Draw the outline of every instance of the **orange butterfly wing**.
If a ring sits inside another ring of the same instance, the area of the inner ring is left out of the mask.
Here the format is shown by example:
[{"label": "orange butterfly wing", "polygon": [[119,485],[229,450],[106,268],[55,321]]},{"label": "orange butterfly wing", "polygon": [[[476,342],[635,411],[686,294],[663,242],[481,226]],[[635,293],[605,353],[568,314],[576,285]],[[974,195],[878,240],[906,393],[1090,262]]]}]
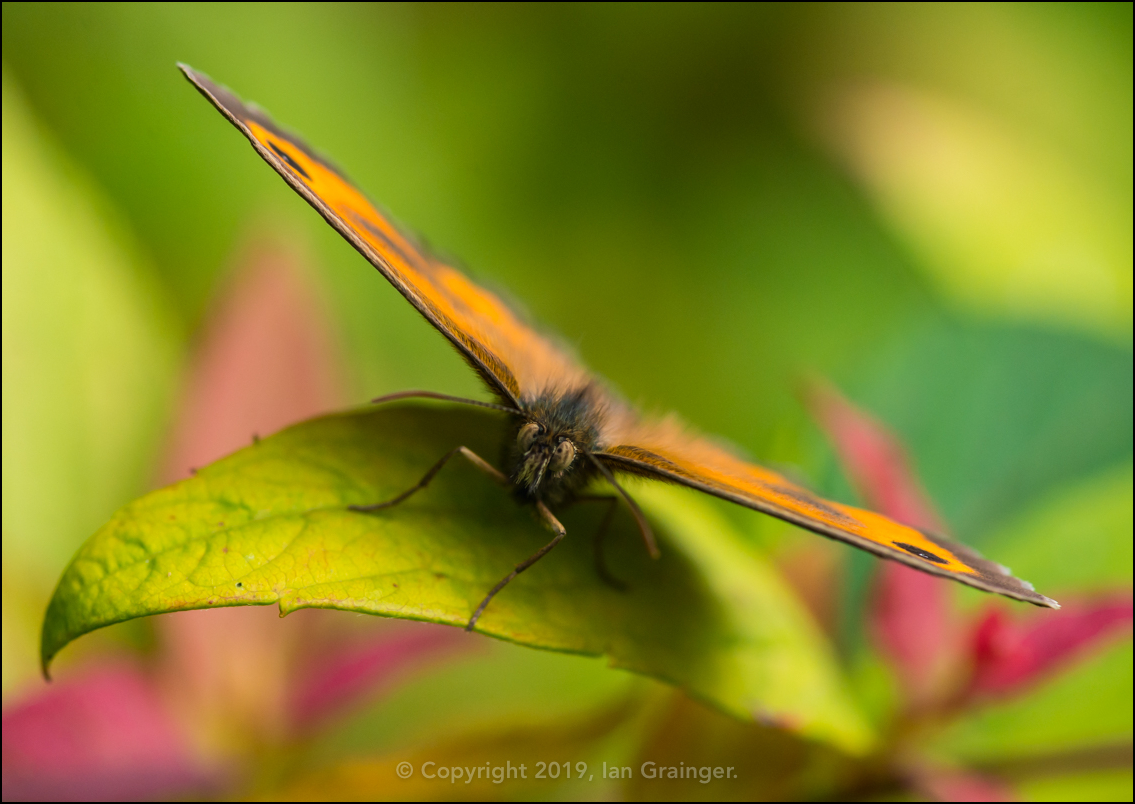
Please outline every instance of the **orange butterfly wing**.
[{"label": "orange butterfly wing", "polygon": [[739,459],[721,447],[689,433],[672,420],[651,421],[638,419],[629,414],[613,417],[609,445],[600,455],[611,468],[682,484],[779,518],[825,536],[848,543],[882,557],[895,560],[925,572],[950,578],[974,587],[1038,605],[1059,608],[1056,602],[1034,591],[1031,585],[1012,576],[1006,568],[987,560],[968,547],[901,524],[879,514],[822,499],[772,471]]},{"label": "orange butterfly wing", "polygon": [[585,387],[601,419],[603,450],[597,454],[613,469],[676,482],[729,500],[930,573],[949,577],[975,587],[1046,607],[1059,605],[966,547],[894,522],[881,515],[821,499],[772,471],[741,461],[708,441],[691,435],[671,422],[642,420],[598,385],[585,369],[547,338],[522,322],[499,298],[471,282],[457,270],[433,258],[399,230],[338,170],[293,135],[279,129],[263,111],[246,105],[230,91],[185,65],[178,65],[186,76],[249,140],[263,158],[406,297],[408,301],[450,341],[504,403],[520,409],[544,392],[566,393]]},{"label": "orange butterfly wing", "polygon": [[521,400],[534,398],[547,389],[577,387],[590,383],[587,372],[559,348],[526,324],[496,296],[474,284],[458,271],[433,258],[390,222],[344,175],[295,136],[280,129],[261,109],[244,104],[235,94],[187,66],[178,65],[192,84],[249,139],[256,151],[269,164],[401,292],[427,320],[447,337],[502,401],[512,407],[520,407]]}]

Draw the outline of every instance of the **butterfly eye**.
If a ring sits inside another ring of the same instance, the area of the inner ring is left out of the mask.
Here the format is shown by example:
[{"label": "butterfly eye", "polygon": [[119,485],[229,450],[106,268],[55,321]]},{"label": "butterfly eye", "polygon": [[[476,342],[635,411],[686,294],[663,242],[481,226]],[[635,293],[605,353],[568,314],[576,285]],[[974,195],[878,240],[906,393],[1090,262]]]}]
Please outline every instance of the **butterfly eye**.
[{"label": "butterfly eye", "polygon": [[573,462],[576,452],[575,448],[571,441],[565,440],[558,444],[553,454],[550,468],[555,472],[560,472],[567,468]]},{"label": "butterfly eye", "polygon": [[519,432],[517,438],[517,443],[521,452],[527,452],[534,441],[540,430],[539,425],[530,422],[522,427]]}]

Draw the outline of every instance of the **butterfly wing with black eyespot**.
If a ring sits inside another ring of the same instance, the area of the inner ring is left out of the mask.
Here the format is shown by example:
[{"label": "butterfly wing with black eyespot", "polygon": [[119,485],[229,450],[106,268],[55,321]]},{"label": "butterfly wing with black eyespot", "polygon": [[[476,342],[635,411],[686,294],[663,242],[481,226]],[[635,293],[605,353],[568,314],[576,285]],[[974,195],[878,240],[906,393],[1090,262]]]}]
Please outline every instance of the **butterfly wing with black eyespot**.
[{"label": "butterfly wing with black eyespot", "polygon": [[681,484],[771,515],[817,533],[853,545],[887,559],[898,561],[921,571],[948,578],[990,592],[1042,606],[1060,608],[1056,602],[1036,592],[1030,584],[1012,576],[1006,568],[985,559],[965,545],[898,523],[885,516],[820,498],[772,471],[739,459],[721,447],[692,434],[672,421],[648,421],[617,417],[607,436],[609,445],[599,455],[613,469]]},{"label": "butterfly wing with black eyespot", "polygon": [[494,294],[476,285],[456,269],[434,258],[393,224],[338,170],[294,135],[282,130],[260,109],[243,103],[235,94],[187,66],[178,65],[187,78],[249,140],[259,155],[272,167],[402,293],[405,298],[452,343],[503,403],[518,408],[522,399],[533,399],[546,389],[580,387],[591,381],[586,371],[562,349],[524,322]]}]

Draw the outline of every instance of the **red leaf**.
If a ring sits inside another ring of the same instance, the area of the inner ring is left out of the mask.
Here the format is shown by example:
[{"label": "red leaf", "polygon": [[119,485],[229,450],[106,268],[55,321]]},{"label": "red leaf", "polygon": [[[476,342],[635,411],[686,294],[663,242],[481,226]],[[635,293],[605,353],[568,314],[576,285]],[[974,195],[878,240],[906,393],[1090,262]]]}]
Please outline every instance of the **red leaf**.
[{"label": "red leaf", "polygon": [[350,646],[341,645],[329,655],[323,656],[307,679],[295,688],[292,705],[292,721],[302,728],[309,728],[364,698],[373,696],[380,690],[400,681],[411,671],[456,652],[470,649],[480,643],[463,632],[447,627],[424,623],[387,623],[380,633],[371,635],[364,643]]},{"label": "red leaf", "polygon": [[215,309],[208,316],[189,373],[163,479],[168,482],[186,477],[190,471],[249,444],[254,435],[266,435],[301,420],[334,409],[346,401],[338,356],[326,317],[317,302],[318,296],[288,250],[255,246],[240,262],[233,278],[223,290]]},{"label": "red leaf", "polygon": [[142,800],[201,792],[206,780],[149,680],[133,665],[121,664],[88,669],[79,677],[56,682],[28,700],[8,708],[3,715],[3,800]]},{"label": "red leaf", "polygon": [[957,625],[949,604],[949,596],[942,580],[897,563],[886,561],[878,569],[871,602],[869,627],[875,642],[897,671],[912,703],[918,705],[926,704],[939,693],[957,652]]},{"label": "red leaf", "polygon": [[[879,568],[871,609],[871,631],[878,645],[894,666],[912,698],[919,703],[933,695],[944,678],[951,655],[955,653],[956,630],[944,581],[894,562],[884,561]],[[878,421],[858,409],[829,385],[817,382],[808,387],[807,399],[811,411],[835,447],[846,474],[868,506],[906,524],[943,533],[941,522],[909,463],[901,442]]]},{"label": "red leaf", "polygon": [[942,801],[971,802],[990,802],[1013,801],[1017,798],[1008,786],[1001,781],[967,771],[924,770],[916,775],[915,785],[928,799]]},{"label": "red leaf", "polygon": [[1132,595],[1128,591],[1086,602],[1071,602],[1058,611],[1032,617],[1022,623],[1009,618],[1000,608],[991,608],[978,623],[971,638],[973,669],[965,698],[997,698],[1020,694],[1072,661],[1099,647],[1109,639],[1130,629],[1132,621]]},{"label": "red leaf", "polygon": [[793,588],[797,595],[807,607],[815,620],[831,636],[838,632],[840,614],[843,603],[844,583],[841,546],[825,540],[810,539],[791,545],[777,556],[777,566],[782,576]]},{"label": "red leaf", "polygon": [[835,447],[848,478],[869,506],[899,522],[924,529],[943,532],[944,528],[909,462],[902,444],[885,426],[854,406],[831,386],[816,382],[808,390],[808,402],[813,415]]}]

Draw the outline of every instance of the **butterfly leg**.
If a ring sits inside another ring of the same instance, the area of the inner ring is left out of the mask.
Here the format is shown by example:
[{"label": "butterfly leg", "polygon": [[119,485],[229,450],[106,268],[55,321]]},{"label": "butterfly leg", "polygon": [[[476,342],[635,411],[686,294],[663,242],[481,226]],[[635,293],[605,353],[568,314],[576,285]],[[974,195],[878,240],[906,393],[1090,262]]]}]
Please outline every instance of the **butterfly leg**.
[{"label": "butterfly leg", "polygon": [[650,556],[656,560],[661,556],[651,528],[645,516],[637,504],[616,480],[609,468],[593,454],[586,453],[588,457],[605,478],[627,503],[639,527],[642,538]]},{"label": "butterfly leg", "polygon": [[535,504],[540,517],[556,535],[551,541],[527,559],[519,564],[488,593],[478,606],[465,628],[466,632],[471,632],[479,618],[491,600],[512,580],[518,575],[530,567],[552,550],[566,535],[566,530],[563,526],[542,501],[537,500]]},{"label": "butterfly leg", "polygon": [[352,505],[347,507],[351,510],[361,512],[370,512],[393,506],[400,503],[427,486],[436,475],[453,456],[460,454],[501,485],[509,485],[508,478],[498,470],[475,453],[464,446],[460,446],[450,451],[431,467],[417,484],[401,494],[384,502],[368,505]]},{"label": "butterfly leg", "polygon": [[593,543],[594,551],[595,569],[601,580],[618,591],[624,591],[628,590],[628,585],[611,574],[606,565],[603,550],[604,541],[617,508],[618,497],[607,495],[583,495],[575,498],[575,502],[606,502],[608,507],[595,534]]}]

